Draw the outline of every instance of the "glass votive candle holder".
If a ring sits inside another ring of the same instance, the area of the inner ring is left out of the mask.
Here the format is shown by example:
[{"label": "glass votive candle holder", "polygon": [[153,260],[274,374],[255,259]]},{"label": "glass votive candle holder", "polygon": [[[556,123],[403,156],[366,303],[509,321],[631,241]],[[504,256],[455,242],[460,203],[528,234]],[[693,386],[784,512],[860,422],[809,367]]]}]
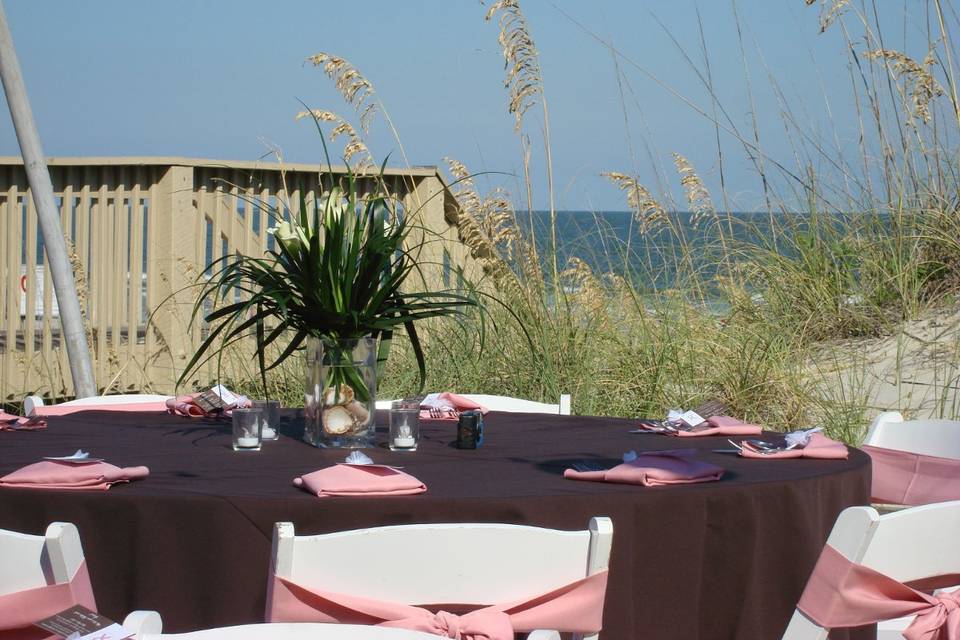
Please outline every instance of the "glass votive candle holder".
[{"label": "glass votive candle holder", "polygon": [[279,436],[280,404],[279,400],[253,400],[252,403],[253,408],[261,409],[263,421],[261,432],[261,441],[270,441],[277,440]]},{"label": "glass votive candle holder", "polygon": [[258,408],[234,408],[232,412],[232,442],[234,451],[259,451],[261,447],[261,430],[263,422],[263,411]]},{"label": "glass votive candle holder", "polygon": [[393,451],[416,451],[419,439],[419,419],[420,405],[419,400],[398,400],[391,403],[388,446]]}]

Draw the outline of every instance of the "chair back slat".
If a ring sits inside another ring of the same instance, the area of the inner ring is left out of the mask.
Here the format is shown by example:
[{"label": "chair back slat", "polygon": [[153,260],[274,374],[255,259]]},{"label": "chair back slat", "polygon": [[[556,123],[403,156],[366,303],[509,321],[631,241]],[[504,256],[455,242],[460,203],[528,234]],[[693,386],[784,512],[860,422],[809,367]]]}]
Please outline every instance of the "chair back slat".
[{"label": "chair back slat", "polygon": [[[868,567],[901,582],[936,576],[960,574],[960,558],[955,550],[955,541],[960,535],[960,500],[919,506],[881,516],[871,507],[850,507],[839,515],[827,543],[852,562]],[[796,609],[782,640],[825,640],[829,633]],[[897,626],[904,629],[910,620],[897,620]]]},{"label": "chair back slat", "polygon": [[[504,524],[424,524],[369,529],[311,536],[289,536],[293,527],[278,526],[275,531],[277,539],[277,574],[309,587],[410,604],[439,603],[496,604],[538,595],[605,569],[608,560],[610,531],[563,531]],[[601,544],[607,547],[591,557],[591,549]]]},{"label": "chair back slat", "polygon": [[924,455],[960,459],[960,421],[933,419],[905,421],[902,415],[896,412],[888,412],[879,415],[870,426],[863,444],[889,449],[904,451]]},{"label": "chair back slat", "polygon": [[73,577],[84,558],[79,534],[75,525],[68,523],[52,523],[47,529],[44,535],[33,535],[0,529],[0,594],[7,594],[48,585],[66,583]]}]

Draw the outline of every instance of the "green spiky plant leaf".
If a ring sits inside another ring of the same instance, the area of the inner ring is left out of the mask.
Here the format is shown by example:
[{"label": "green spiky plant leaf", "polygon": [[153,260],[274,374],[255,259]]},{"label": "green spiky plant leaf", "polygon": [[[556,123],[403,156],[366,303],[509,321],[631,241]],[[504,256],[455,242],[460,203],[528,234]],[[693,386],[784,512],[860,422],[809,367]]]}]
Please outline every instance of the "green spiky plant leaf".
[{"label": "green spiky plant leaf", "polygon": [[[420,246],[410,246],[410,230],[419,228],[417,211],[401,214],[393,197],[386,191],[382,165],[375,177],[378,187],[373,193],[361,193],[358,176],[351,170],[339,181],[331,173],[323,177],[324,193],[309,206],[302,194],[293,216],[287,221],[277,206],[267,212],[279,224],[270,230],[276,240],[274,248],[260,256],[228,255],[214,262],[202,279],[190,323],[202,317],[209,325],[209,331],[180,376],[179,384],[204,363],[219,356],[226,347],[248,336],[255,336],[256,355],[265,387],[264,371],[274,368],[303,346],[308,336],[343,344],[369,335],[379,341],[378,368],[386,360],[393,333],[401,327],[407,333],[418,361],[421,391],[426,378],[423,352],[414,323],[429,318],[458,315],[479,304],[477,296],[457,291],[421,291],[406,285],[422,278],[408,278],[421,267],[414,261]],[[327,381],[331,386],[348,383],[363,402],[370,396],[360,375],[349,366],[350,353],[342,352],[343,366],[331,367],[335,378]],[[280,353],[267,365],[267,350]]]}]

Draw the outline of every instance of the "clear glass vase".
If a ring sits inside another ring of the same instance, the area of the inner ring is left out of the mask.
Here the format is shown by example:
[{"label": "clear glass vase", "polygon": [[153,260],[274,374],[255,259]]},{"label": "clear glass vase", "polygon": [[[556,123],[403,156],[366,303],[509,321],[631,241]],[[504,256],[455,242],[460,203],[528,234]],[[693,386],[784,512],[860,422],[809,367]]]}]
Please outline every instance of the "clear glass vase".
[{"label": "clear glass vase", "polygon": [[373,446],[375,437],[376,363],[376,341],[370,337],[337,341],[311,337],[307,339],[306,355],[305,425],[304,440],[317,447],[336,448],[364,448]]}]

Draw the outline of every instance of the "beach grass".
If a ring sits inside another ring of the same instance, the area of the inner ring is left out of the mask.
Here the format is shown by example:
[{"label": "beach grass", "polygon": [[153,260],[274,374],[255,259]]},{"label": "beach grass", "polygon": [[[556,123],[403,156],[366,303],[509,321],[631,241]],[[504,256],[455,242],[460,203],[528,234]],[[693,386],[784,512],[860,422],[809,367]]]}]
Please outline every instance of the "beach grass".
[{"label": "beach grass", "polygon": [[[742,130],[715,114],[717,130],[735,140],[752,162],[765,204],[761,218],[752,220],[727,212],[730,194],[709,192],[694,166],[679,152],[666,155],[675,172],[670,177],[683,201],[645,186],[643,176],[614,167],[604,173],[631,213],[631,226],[646,242],[616,235],[596,217],[595,233],[601,255],[566,255],[557,232],[548,112],[532,30],[516,0],[497,0],[486,9],[507,59],[506,116],[513,118],[522,149],[521,188],[511,193],[497,185],[482,193],[468,166],[448,159],[452,188],[461,208],[459,235],[475,258],[467,272],[487,303],[467,318],[430,320],[421,329],[427,368],[426,390],[499,394],[556,403],[561,393],[571,393],[574,414],[661,418],[669,408],[691,408],[709,400],[721,400],[735,416],[781,430],[817,425],[846,442],[859,443],[872,416],[884,409],[958,417],[956,357],[960,355],[956,326],[929,335],[942,355],[935,364],[901,356],[917,342],[913,324],[933,314],[950,315],[960,290],[960,172],[956,144],[960,121],[952,29],[960,28],[954,9],[930,0],[919,29],[928,34],[927,53],[917,61],[890,47],[876,12],[854,2],[806,1],[819,7],[821,29],[841,32],[848,49],[852,93],[857,111],[859,154],[835,154],[836,131],[819,138],[804,130],[784,104],[784,135],[804,141],[791,161],[766,156],[757,124]],[[361,117],[361,130],[352,129],[345,152],[356,152],[371,119],[386,113],[368,81],[353,93],[340,76],[364,78],[343,58],[321,54],[317,60]],[[399,398],[419,391],[414,352],[402,334],[396,336],[378,397]],[[296,357],[271,372],[268,393],[290,406],[302,405],[303,365]],[[262,395],[256,369],[247,357],[226,355],[223,379],[243,393]],[[936,369],[925,383],[934,402],[920,405],[901,385],[924,367]],[[546,227],[529,224],[535,197],[549,202]],[[604,41],[624,82],[634,61]],[[706,69],[698,69],[714,114],[724,113]],[[888,353],[880,375],[877,354]],[[883,11],[907,10],[891,2]]]}]

